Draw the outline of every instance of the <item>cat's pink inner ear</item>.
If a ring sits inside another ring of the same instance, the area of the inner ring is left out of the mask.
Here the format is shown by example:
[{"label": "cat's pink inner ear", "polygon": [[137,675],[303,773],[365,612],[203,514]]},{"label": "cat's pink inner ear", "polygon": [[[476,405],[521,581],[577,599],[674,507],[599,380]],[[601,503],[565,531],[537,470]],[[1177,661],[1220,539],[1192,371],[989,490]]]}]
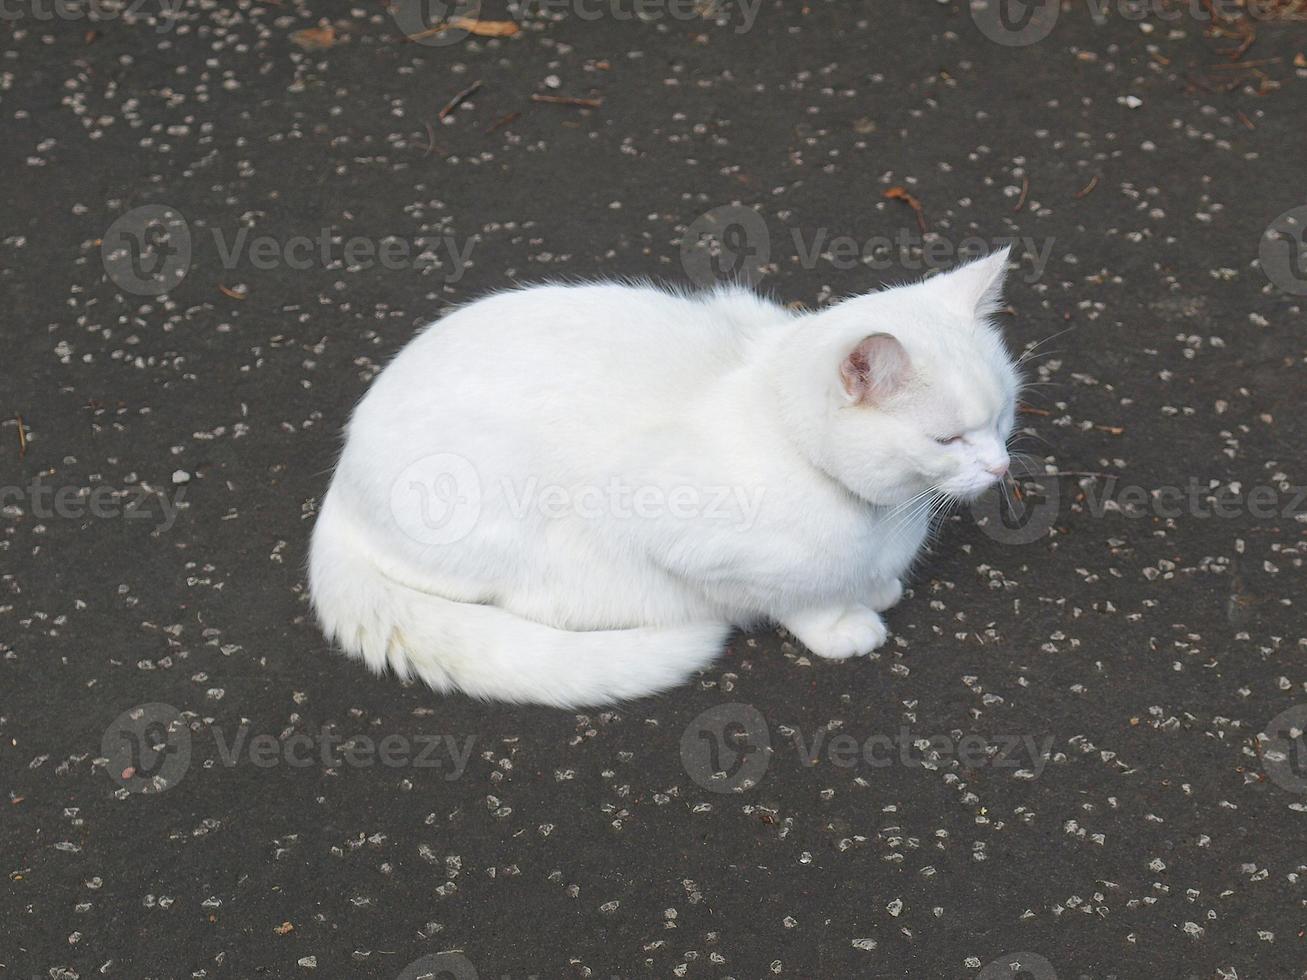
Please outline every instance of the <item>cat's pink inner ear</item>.
[{"label": "cat's pink inner ear", "polygon": [[895,337],[884,332],[866,336],[845,358],[841,365],[840,371],[843,388],[853,402],[866,403],[884,399],[900,388],[907,380],[911,366],[907,351]]}]

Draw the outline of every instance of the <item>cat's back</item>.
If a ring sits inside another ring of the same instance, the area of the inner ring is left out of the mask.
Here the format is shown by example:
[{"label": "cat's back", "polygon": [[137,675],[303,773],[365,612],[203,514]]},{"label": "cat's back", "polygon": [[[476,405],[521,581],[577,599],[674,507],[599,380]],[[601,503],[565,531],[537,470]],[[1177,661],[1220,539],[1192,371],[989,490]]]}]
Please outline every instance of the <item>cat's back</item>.
[{"label": "cat's back", "polygon": [[402,383],[421,377],[428,387],[437,384],[461,395],[478,390],[496,390],[522,397],[533,393],[557,398],[564,389],[580,396],[608,397],[620,393],[625,401],[670,398],[701,387],[746,359],[762,333],[786,311],[744,289],[698,295],[681,294],[647,285],[597,283],[581,285],[543,285],[493,294],[456,311],[433,324],[404,350],[379,381]]}]

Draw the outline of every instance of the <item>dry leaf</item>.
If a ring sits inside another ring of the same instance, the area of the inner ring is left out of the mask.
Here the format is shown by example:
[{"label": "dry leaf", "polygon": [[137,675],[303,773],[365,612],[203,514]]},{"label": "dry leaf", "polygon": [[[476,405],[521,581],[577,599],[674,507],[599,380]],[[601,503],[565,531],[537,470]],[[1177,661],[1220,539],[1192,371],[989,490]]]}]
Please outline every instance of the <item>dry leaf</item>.
[{"label": "dry leaf", "polygon": [[334,27],[327,25],[326,26],[302,29],[293,33],[290,38],[293,43],[306,50],[319,50],[331,48],[336,42],[336,33]]},{"label": "dry leaf", "polygon": [[908,204],[915,214],[920,231],[925,234],[927,228],[924,216],[924,211],[920,201],[902,186],[893,186],[883,192],[883,198],[901,200]]},{"label": "dry leaf", "polygon": [[507,37],[517,35],[520,31],[520,26],[513,20],[482,20],[464,17],[454,17],[449,20],[446,25],[448,29],[464,30],[473,35],[485,37]]}]

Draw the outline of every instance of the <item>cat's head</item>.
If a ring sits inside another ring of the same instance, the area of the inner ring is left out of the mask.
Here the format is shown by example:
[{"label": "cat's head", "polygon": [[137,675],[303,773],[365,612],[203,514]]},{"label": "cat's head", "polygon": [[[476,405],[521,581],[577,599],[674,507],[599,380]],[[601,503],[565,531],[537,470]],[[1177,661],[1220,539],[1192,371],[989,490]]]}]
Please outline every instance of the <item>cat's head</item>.
[{"label": "cat's head", "polygon": [[990,317],[998,310],[1008,254],[1005,249],[927,280],[850,299],[812,317],[820,335],[818,373],[824,375],[816,433],[820,466],[859,496],[876,504],[899,504],[930,489],[954,499],[971,500],[1001,480],[1009,465],[1007,442],[1014,428],[1019,373]]}]

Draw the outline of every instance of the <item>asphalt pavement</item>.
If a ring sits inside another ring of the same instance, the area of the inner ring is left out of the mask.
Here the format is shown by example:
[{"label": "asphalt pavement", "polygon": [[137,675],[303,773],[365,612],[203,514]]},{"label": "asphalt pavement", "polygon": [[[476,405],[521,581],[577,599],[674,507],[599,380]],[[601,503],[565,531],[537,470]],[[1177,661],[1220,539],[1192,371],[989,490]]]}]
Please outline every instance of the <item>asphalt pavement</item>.
[{"label": "asphalt pavement", "polygon": [[[972,978],[1294,978],[1307,971],[1307,621],[1303,616],[1307,449],[1302,422],[1307,351],[1307,26],[1289,2],[1256,8],[1116,0],[972,9],[954,2],[575,0],[446,11],[438,3],[135,1],[125,6],[6,0],[0,40],[0,978]],[[869,659],[816,661],[777,630],[735,637],[718,665],[666,696],[587,713],[477,703],[372,674],[331,650],[308,615],[305,546],[349,410],[390,356],[447,308],[516,282],[625,276],[692,285],[743,276],[786,303],[813,305],[918,276],[1010,241],[1015,248],[1003,328],[1033,381],[1022,412],[1026,469],[1011,513],[992,499],[951,516],[889,621],[893,640]]]}]

